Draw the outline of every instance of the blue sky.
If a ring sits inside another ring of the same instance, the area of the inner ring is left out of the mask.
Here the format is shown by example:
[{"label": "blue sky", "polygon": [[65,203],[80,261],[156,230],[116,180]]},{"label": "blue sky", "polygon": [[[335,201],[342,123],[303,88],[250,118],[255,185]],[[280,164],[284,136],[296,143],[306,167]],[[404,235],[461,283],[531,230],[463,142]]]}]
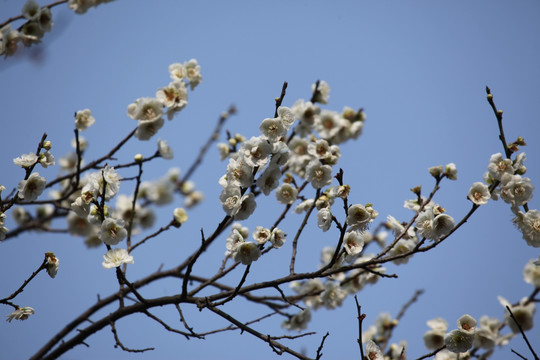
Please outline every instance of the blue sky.
[{"label": "blue sky", "polygon": [[[53,154],[58,157],[70,151],[74,111],[90,107],[97,123],[83,134],[90,143],[87,160],[104,154],[136,125],[126,114],[127,105],[141,97],[154,96],[156,89],[169,83],[168,64],[196,58],[202,67],[203,82],[190,96],[188,105],[173,121],[167,122],[158,137],[168,141],[175,153],[174,161],[159,160],[144,170],[147,180],[159,178],[172,166],[186,170],[222,111],[234,103],[239,112],[225,126],[232,132],[256,137],[260,122],[274,113],[274,100],[286,80],[289,85],[284,105],[290,106],[299,98],[309,99],[311,86],[317,79],[326,80],[332,89],[328,109],[340,111],[344,106],[363,107],[368,117],[360,140],[343,145],[339,165],[352,189],[350,203],[373,203],[383,221],[389,214],[405,222],[413,215],[401,205],[412,195],[409,189],[422,183],[425,193],[434,183],[426,168],[454,161],[460,174],[458,182],[444,182],[436,200],[458,221],[469,209],[466,193],[473,182],[481,181],[491,154],[502,151],[494,116],[485,99],[485,85],[490,86],[504,118],[507,140],[523,136],[527,142],[527,175],[538,188],[540,175],[540,134],[537,85],[540,79],[540,4],[535,1],[335,1],[200,2],[117,0],[76,16],[65,5],[52,9],[55,25],[39,47],[29,49],[0,62],[0,103],[2,107],[1,184],[11,190],[24,175],[11,159],[34,150],[44,131],[53,143]],[[357,294],[370,326],[380,312],[389,311],[394,317],[418,287],[427,290],[399,324],[392,341],[408,340],[410,359],[426,353],[422,340],[427,320],[444,316],[452,329],[460,315],[503,317],[503,310],[496,298],[500,294],[514,303],[534,290],[521,277],[525,263],[540,253],[527,245],[512,225],[509,206],[499,200],[482,207],[457,234],[430,253],[414,256],[407,265],[388,266],[400,279],[385,279]],[[78,237],[32,233],[0,244],[0,288],[5,295],[16,289],[40,263],[45,251],[53,251],[60,257],[60,272],[54,280],[41,273],[15,301],[35,308],[37,313],[26,322],[0,322],[2,358],[26,359],[69,321],[93,303],[97,295],[106,296],[118,287],[113,273],[101,268],[103,249],[89,251]],[[128,347],[157,347],[153,353],[137,355],[141,359],[225,359],[257,357],[274,358],[269,346],[245,334],[231,333],[190,341],[166,332],[140,315],[118,323],[121,338]],[[202,227],[209,232],[222,217],[217,180],[226,168],[214,147],[193,179],[206,196],[205,202],[190,213],[190,221],[178,231],[169,232],[137,254],[128,274],[134,280],[164,265],[171,268],[190,253]],[[318,335],[287,343],[296,349],[305,348],[312,357],[325,331],[330,331],[322,358],[358,358],[356,312],[352,296],[338,310],[317,310],[309,328]],[[108,329],[88,339],[89,348],[80,346],[65,355],[64,359],[130,358],[134,356],[113,348],[113,337]],[[320,233],[313,219],[300,245],[302,269],[316,268],[321,248],[335,242],[337,232]],[[248,283],[283,274],[288,268],[288,247],[252,267]],[[281,211],[271,196],[246,223],[250,230]],[[192,325],[205,330],[225,324],[211,314],[185,308]],[[119,154],[119,159],[131,159],[134,153],[152,154],[157,146],[155,137],[148,142],[132,141]],[[199,270],[204,273],[217,267],[225,249],[225,238],[205,256]],[[1,21],[19,13],[23,1],[0,0]],[[157,297],[177,291],[178,283],[168,282],[150,287],[146,294]],[[262,332],[283,334],[276,319],[259,326]],[[241,319],[250,319],[244,304],[225,308]],[[177,202],[159,211],[158,224],[165,224]],[[283,229],[292,235],[300,219],[291,214]],[[492,359],[510,359],[510,347],[499,349]],[[510,346],[527,356],[524,342],[517,337]],[[57,167],[38,171],[49,180],[58,174]],[[540,351],[538,327],[528,334]],[[157,313],[175,320],[174,311],[160,309]],[[227,280],[236,285],[239,272]],[[538,208],[538,198],[533,198],[530,208]],[[24,339],[24,347],[14,339]],[[8,219],[7,228],[16,226]]]}]

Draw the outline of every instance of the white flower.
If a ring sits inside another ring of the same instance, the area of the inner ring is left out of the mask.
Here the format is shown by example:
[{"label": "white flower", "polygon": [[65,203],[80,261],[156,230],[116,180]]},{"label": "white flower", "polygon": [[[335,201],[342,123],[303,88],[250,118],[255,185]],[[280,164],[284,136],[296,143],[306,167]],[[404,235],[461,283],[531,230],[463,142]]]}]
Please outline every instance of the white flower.
[{"label": "white flower", "polygon": [[168,160],[173,159],[174,154],[173,151],[165,140],[158,139],[158,151],[162,158],[166,159]]},{"label": "white flower", "polygon": [[448,333],[444,337],[444,342],[448,350],[455,353],[461,353],[466,351],[472,348],[474,338],[474,334],[470,334],[469,332],[463,331],[459,329],[455,329]]},{"label": "white flower", "polygon": [[355,255],[359,254],[362,250],[364,246],[364,239],[361,233],[354,231],[348,231],[344,236],[343,242],[343,246],[346,251],[348,255]]},{"label": "white flower", "polygon": [[275,249],[282,247],[286,240],[286,235],[283,231],[278,228],[274,228],[271,234],[270,241],[272,244]]},{"label": "white flower", "polygon": [[184,205],[188,208],[194,207],[196,205],[200,203],[204,200],[204,194],[200,191],[191,191],[187,196],[184,202]]},{"label": "white flower", "polygon": [[261,226],[256,226],[256,228],[252,235],[255,240],[257,244],[261,245],[265,243],[270,239],[271,235],[271,234],[270,230]]},{"label": "white flower", "polygon": [[347,291],[342,288],[339,283],[331,281],[327,281],[325,284],[324,290],[321,294],[321,299],[325,308],[329,309],[333,309],[339,306],[341,306],[343,301],[347,295]]},{"label": "white flower", "polygon": [[439,166],[435,166],[428,168],[429,173],[434,177],[436,178],[440,177],[443,172],[443,166],[441,165],[437,165]]},{"label": "white flower", "polygon": [[147,184],[146,182],[145,187],[147,198],[155,204],[159,205],[163,205],[171,203],[174,199],[174,184],[168,179],[160,179]]},{"label": "white flower", "polygon": [[31,174],[27,180],[23,180],[19,182],[17,188],[18,192],[18,196],[25,201],[33,201],[37,199],[41,194],[45,188],[46,183],[46,179],[44,177],[40,177],[38,172],[36,172]]},{"label": "white flower", "polygon": [[170,65],[168,69],[170,74],[171,79],[175,81],[183,80],[186,75],[186,71],[183,65],[179,63],[174,63]]},{"label": "white flower", "polygon": [[474,204],[478,205],[482,205],[486,204],[491,197],[491,195],[488,187],[484,184],[480,182],[475,182],[471,187],[467,196]]},{"label": "white flower", "polygon": [[55,161],[54,157],[49,151],[45,151],[45,152],[40,154],[39,157],[39,161],[43,168],[47,168],[49,166],[55,165]]},{"label": "white flower", "polygon": [[156,99],[158,100],[165,106],[171,110],[179,110],[185,107],[187,104],[188,95],[185,83],[182,81],[173,81],[166,87],[160,88],[156,93]]},{"label": "white flower", "polygon": [[306,168],[305,179],[310,182],[312,186],[316,189],[318,189],[330,184],[332,181],[332,168],[328,165],[323,165],[319,160],[315,159],[310,161]]},{"label": "white flower", "polygon": [[229,236],[226,240],[226,248],[227,250],[225,254],[227,256],[229,256],[235,253],[237,246],[242,243],[245,242],[245,238],[239,230],[238,228],[233,228]]},{"label": "white flower", "polygon": [[27,0],[22,9],[22,15],[28,20],[36,20],[39,18],[40,12],[40,7],[38,3],[34,0]]},{"label": "white flower", "polygon": [[128,116],[135,120],[139,120],[141,122],[154,122],[162,117],[163,111],[163,105],[161,101],[155,98],[139,98],[133,103],[128,106]]},{"label": "white flower", "polygon": [[457,169],[455,164],[454,163],[450,163],[446,165],[445,170],[446,177],[450,180],[457,180]]},{"label": "white flower", "polygon": [[319,116],[315,118],[315,128],[321,138],[325,139],[329,139],[337,135],[344,125],[343,119],[337,112],[333,111],[326,110],[322,110]]},{"label": "white flower", "polygon": [[453,228],[454,224],[454,219],[450,216],[446,214],[440,214],[435,216],[434,208],[430,208],[420,213],[416,220],[416,226],[419,235],[424,237],[428,239],[438,240],[442,237],[447,235]]},{"label": "white flower", "polygon": [[271,191],[279,186],[279,179],[281,176],[281,172],[279,167],[275,166],[268,166],[262,174],[257,180],[256,183],[259,188],[265,195],[269,195]]},{"label": "white flower", "polygon": [[531,182],[529,178],[518,175],[507,175],[502,177],[505,184],[501,190],[501,197],[506,203],[510,203],[514,205],[519,206],[524,205],[532,199],[534,187]]},{"label": "white flower", "polygon": [[471,316],[467,314],[465,314],[460,317],[457,321],[458,329],[462,331],[466,332],[470,334],[474,334],[475,332],[477,323],[475,319]]},{"label": "white flower", "polygon": [[384,357],[381,350],[380,349],[372,340],[368,340],[365,346],[366,356],[367,354],[367,359],[372,360],[384,360]]},{"label": "white flower", "polygon": [[291,156],[291,152],[289,148],[286,143],[280,141],[272,144],[271,159],[270,166],[281,166],[287,164]]},{"label": "white flower", "polygon": [[272,143],[279,141],[282,137],[286,136],[287,129],[284,125],[280,117],[271,119],[267,118],[263,120],[259,128],[260,132],[261,132],[262,136]]},{"label": "white flower", "polygon": [[475,347],[482,348],[488,350],[493,349],[495,346],[499,337],[499,331],[501,324],[500,320],[496,318],[490,318],[484,315],[480,319],[480,327],[476,330],[473,345]]},{"label": "white flower", "polygon": [[[319,103],[326,104],[328,103],[330,89],[329,84],[325,81],[319,81],[319,84],[317,88],[318,93],[316,95],[314,100]],[[312,84],[312,92],[315,92],[316,86],[316,84]]]},{"label": "white flower", "polygon": [[513,175],[514,171],[512,165],[512,161],[509,159],[504,159],[501,153],[491,155],[490,161],[488,165],[488,169],[489,173],[493,179],[500,180],[504,174],[508,174]]},{"label": "white flower", "polygon": [[256,244],[252,242],[241,242],[235,247],[234,254],[234,259],[236,262],[240,262],[245,265],[250,265],[254,261],[255,261],[259,258],[261,254],[260,250]]},{"label": "white flower", "polygon": [[81,217],[74,212],[70,212],[67,216],[66,221],[67,219],[68,231],[71,234],[81,236],[87,236],[91,235],[95,233],[95,229],[93,225],[88,221],[87,217]]},{"label": "white flower", "polygon": [[260,137],[253,137],[249,140],[244,142],[239,152],[243,156],[246,163],[250,166],[254,167],[258,166],[259,167],[264,166],[268,162],[270,154],[272,150],[272,146],[267,140]]},{"label": "white flower", "polygon": [[[408,253],[413,250],[416,245],[415,240],[402,238],[396,244],[389,252],[389,255],[392,256],[400,255]],[[398,265],[401,264],[405,264],[410,260],[410,256],[403,257],[393,260],[394,263]]]},{"label": "white flower", "polygon": [[75,126],[78,130],[83,131],[87,129],[87,128],[95,123],[95,119],[91,114],[91,110],[89,109],[85,109],[83,110],[77,111],[75,114]]},{"label": "white flower", "polygon": [[240,186],[246,188],[250,187],[253,182],[253,166],[247,164],[243,157],[237,158],[239,159],[230,158],[227,167],[227,182],[233,185]]},{"label": "white flower", "polygon": [[134,262],[133,256],[129,255],[128,250],[121,248],[110,249],[103,257],[104,261],[102,262],[102,266],[107,269],[113,268],[114,267],[118,267],[124,264],[133,264]]},{"label": "white flower", "polygon": [[540,211],[536,210],[530,210],[524,214],[520,211],[515,215],[517,215],[513,220],[514,224],[518,227],[522,234],[523,239],[525,239],[528,245],[535,247],[540,247]]},{"label": "white flower", "polygon": [[22,307],[24,308],[19,308],[11,313],[11,314],[7,315],[8,319],[5,320],[9,322],[10,322],[14,319],[19,320],[24,320],[28,319],[29,316],[35,313],[34,309],[30,307]]},{"label": "white flower", "polygon": [[94,196],[94,198],[97,198],[97,194],[102,195],[104,186],[104,180],[106,184],[105,189],[105,199],[109,200],[117,194],[119,190],[120,185],[121,177],[116,173],[114,168],[107,165],[104,168],[91,174],[86,185],[82,188],[82,193],[91,192]]},{"label": "white flower", "polygon": [[100,229],[98,233],[99,238],[106,244],[111,245],[115,245],[124,239],[127,235],[127,231],[124,227],[125,223],[123,219],[118,219],[106,218],[103,222]]},{"label": "white flower", "polygon": [[136,130],[135,135],[139,140],[148,140],[156,134],[164,125],[164,121],[161,117],[157,119],[152,121],[140,121]]},{"label": "white flower", "polygon": [[307,199],[297,205],[293,211],[298,214],[300,214],[303,212],[307,212],[309,208],[311,208],[312,205],[313,207],[314,199]]},{"label": "white flower", "polygon": [[73,10],[78,14],[84,14],[90,8],[99,4],[100,3],[96,3],[96,0],[69,0],[68,3],[68,7]]},{"label": "white flower", "polygon": [[448,328],[448,323],[444,319],[440,318],[436,318],[431,320],[426,323],[431,329],[426,332],[423,337],[426,348],[430,350],[436,350],[444,345],[444,336]]},{"label": "white flower", "polygon": [[359,204],[355,204],[348,208],[346,222],[350,226],[352,230],[365,230],[368,226],[372,219],[371,212],[366,209],[363,205]]},{"label": "white flower", "polygon": [[309,307],[306,308],[282,323],[282,327],[288,330],[292,330],[301,331],[307,328],[307,325],[311,319],[311,311]]},{"label": "white flower", "polygon": [[254,211],[256,207],[256,204],[253,193],[249,193],[248,195],[244,195],[241,199],[240,202],[240,206],[234,217],[235,220],[244,220],[248,218]]},{"label": "white flower", "polygon": [[329,209],[327,208],[323,208],[318,211],[317,218],[317,223],[318,227],[322,229],[323,233],[324,232],[328,231],[332,223],[332,215]]},{"label": "white flower", "polygon": [[202,80],[202,76],[200,73],[200,67],[198,64],[196,59],[192,59],[184,63],[184,66],[187,79],[189,80],[190,88],[192,91]]},{"label": "white flower", "polygon": [[297,198],[298,192],[298,191],[295,187],[288,183],[283,183],[276,191],[276,197],[278,202],[284,204],[291,204],[295,202]]},{"label": "white flower", "polygon": [[29,154],[24,154],[17,158],[13,159],[14,164],[21,167],[25,168],[29,168],[30,167],[38,162],[38,156],[33,153],[27,153]]},{"label": "white flower", "polygon": [[277,111],[279,118],[280,118],[287,129],[294,123],[295,118],[293,112],[287,107],[280,106]]},{"label": "white flower", "polygon": [[59,261],[58,257],[56,257],[54,253],[50,252],[49,252],[45,254],[45,255],[47,262],[46,269],[48,273],[51,278],[55,278],[56,275],[58,271],[59,265]]},{"label": "white flower", "polygon": [[221,142],[217,144],[217,146],[220,156],[220,160],[224,160],[225,159],[229,156],[230,150],[230,146],[226,143]]},{"label": "white flower", "polygon": [[174,219],[177,223],[181,224],[185,223],[188,219],[188,216],[186,212],[183,208],[175,208],[174,212],[173,210],[173,215]]},{"label": "white flower", "polygon": [[536,265],[534,259],[530,259],[524,268],[523,273],[524,281],[530,284],[531,284],[537,288],[540,288],[540,266]]}]

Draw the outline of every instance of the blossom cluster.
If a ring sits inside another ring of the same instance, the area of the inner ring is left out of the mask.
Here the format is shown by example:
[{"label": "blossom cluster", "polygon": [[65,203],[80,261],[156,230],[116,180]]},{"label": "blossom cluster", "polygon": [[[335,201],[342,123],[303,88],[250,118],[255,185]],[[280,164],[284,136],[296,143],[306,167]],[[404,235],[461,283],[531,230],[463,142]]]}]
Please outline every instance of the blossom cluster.
[{"label": "blossom cluster", "polygon": [[188,104],[188,100],[187,84],[192,91],[202,80],[202,76],[200,72],[200,67],[195,59],[191,59],[183,64],[178,63],[174,63],[169,66],[169,73],[172,80],[167,86],[158,89],[154,98],[145,97],[137,99],[136,101],[128,106],[127,114],[130,118],[138,121],[138,127],[135,136],[141,140],[148,140],[158,132],[163,127],[164,123],[163,114],[167,115],[168,120],[172,119],[176,113],[183,109]]},{"label": "blossom cluster", "polygon": [[40,7],[35,0],[27,0],[23,6],[22,11],[23,18],[27,21],[17,29],[13,29],[10,22],[0,29],[0,55],[9,56],[13,55],[17,50],[19,42],[26,46],[39,43],[43,37],[45,33],[50,31],[53,25],[51,10],[47,7]]}]

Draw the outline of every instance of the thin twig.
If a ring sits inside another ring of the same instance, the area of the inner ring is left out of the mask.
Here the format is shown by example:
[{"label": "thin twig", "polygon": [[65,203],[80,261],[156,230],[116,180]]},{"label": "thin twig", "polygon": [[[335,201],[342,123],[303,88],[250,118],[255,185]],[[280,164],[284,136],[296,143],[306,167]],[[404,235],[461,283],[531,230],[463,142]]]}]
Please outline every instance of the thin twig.
[{"label": "thin twig", "polygon": [[539,360],[539,358],[530,343],[521,326],[521,325],[515,317],[513,313],[508,305],[506,305],[506,308],[508,312],[509,312],[512,319],[518,327],[521,334],[529,349],[533,355],[535,360]]},{"label": "thin twig", "polygon": [[124,351],[134,353],[140,353],[153,350],[155,349],[153,347],[149,348],[139,349],[132,349],[125,346],[120,340],[117,333],[117,332],[114,321],[110,323],[110,324],[113,335],[116,343],[115,347],[119,347]]}]

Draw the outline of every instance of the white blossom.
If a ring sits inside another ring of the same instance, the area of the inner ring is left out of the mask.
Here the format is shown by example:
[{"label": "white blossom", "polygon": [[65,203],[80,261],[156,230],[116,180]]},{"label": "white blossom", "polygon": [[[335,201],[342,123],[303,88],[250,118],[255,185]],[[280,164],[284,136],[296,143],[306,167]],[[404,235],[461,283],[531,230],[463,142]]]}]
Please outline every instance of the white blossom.
[{"label": "white blossom", "polygon": [[[156,99],[160,101],[163,105],[168,108],[168,111],[177,111],[183,109],[187,104],[188,94],[185,83],[182,81],[173,81],[167,86],[159,89],[156,93]],[[171,118],[169,115],[169,121]]]},{"label": "white blossom", "polygon": [[321,299],[325,308],[329,309],[333,309],[339,306],[341,306],[348,293],[336,282],[332,281],[326,281],[324,288],[324,290],[321,294]]},{"label": "white blossom", "polygon": [[21,180],[18,184],[17,188],[18,192],[18,197],[26,201],[33,201],[37,199],[42,193],[45,188],[46,182],[46,178],[39,176],[39,173],[35,172],[30,175],[27,180]]},{"label": "white blossom", "polygon": [[51,278],[55,278],[56,275],[58,271],[59,265],[59,261],[58,257],[56,257],[54,253],[50,252],[49,252],[45,254],[47,262],[46,268],[47,272]]},{"label": "white blossom", "polygon": [[307,325],[311,319],[311,311],[309,307],[306,308],[282,323],[282,327],[288,330],[292,330],[301,331],[307,328]]},{"label": "white blossom", "polygon": [[260,245],[265,244],[269,239],[270,241],[271,233],[270,229],[265,228],[261,226],[256,226],[255,230],[252,235],[256,242]]},{"label": "white blossom", "polygon": [[457,169],[455,164],[454,163],[450,163],[445,166],[445,171],[446,177],[450,180],[457,180]]},{"label": "white blossom", "polygon": [[31,153],[21,155],[21,156],[14,159],[13,160],[14,164],[23,168],[28,168],[37,163],[38,161],[38,156],[31,152]]},{"label": "white blossom", "polygon": [[473,334],[457,329],[445,334],[444,341],[447,349],[452,352],[457,353],[461,353],[466,351],[472,348],[474,338],[474,334]]},{"label": "white blossom", "polygon": [[244,142],[241,147],[239,151],[241,155],[243,155],[245,161],[249,166],[256,167],[262,167],[268,162],[269,158],[272,148],[272,146],[267,140],[260,137],[253,137],[249,140]]},{"label": "white blossom", "polygon": [[517,212],[516,216],[513,220],[514,223],[522,233],[522,236],[526,241],[529,246],[540,247],[540,211],[535,209],[527,211],[525,214],[521,211]]},{"label": "white blossom", "polygon": [[276,118],[267,118],[263,120],[259,128],[261,132],[262,136],[272,143],[279,141],[282,137],[286,136],[287,130],[280,117]]},{"label": "white blossom", "polygon": [[185,223],[188,219],[188,216],[184,208],[175,208],[173,212],[173,216],[175,221],[180,224],[181,224]]},{"label": "white blossom", "polygon": [[236,252],[236,249],[238,245],[246,241],[244,237],[238,229],[234,228],[233,228],[229,236],[226,240],[226,249],[227,249],[225,254],[226,256],[230,256]]},{"label": "white blossom", "polygon": [[279,117],[287,129],[294,123],[295,118],[294,114],[290,108],[282,106],[280,106],[277,111]]},{"label": "white blossom", "polygon": [[322,229],[323,233],[329,230],[332,223],[332,215],[329,209],[327,208],[323,208],[318,211],[317,216],[317,223],[318,227]]},{"label": "white blossom", "polygon": [[45,151],[39,155],[39,162],[43,168],[47,168],[49,166],[55,165],[55,161],[54,157],[49,151]]},{"label": "white blossom", "polygon": [[128,250],[121,248],[115,248],[110,250],[103,256],[104,260],[102,263],[102,266],[107,269],[118,267],[124,264],[133,264],[134,262],[133,256],[129,255]]},{"label": "white blossom", "polygon": [[286,240],[286,235],[282,230],[278,228],[274,228],[271,233],[270,241],[275,249],[279,248],[283,246]]},{"label": "white blossom", "polygon": [[235,159],[231,158],[227,167],[227,182],[233,185],[240,186],[246,188],[250,187],[253,182],[253,167],[246,162],[243,157]]},{"label": "white blossom", "polygon": [[436,350],[444,345],[444,336],[448,328],[448,323],[442,318],[437,318],[427,321],[427,325],[432,329],[426,332],[423,337],[426,348],[430,350]]},{"label": "white blossom", "polygon": [[305,179],[310,182],[312,186],[316,189],[318,189],[330,184],[332,181],[332,168],[328,165],[323,165],[319,160],[313,159],[306,167]]},{"label": "white blossom", "polygon": [[127,231],[124,227],[125,223],[123,219],[106,218],[103,222],[100,229],[98,233],[99,238],[106,244],[111,245],[115,245],[124,239],[127,235]]},{"label": "white blossom", "polygon": [[498,298],[501,305],[505,307],[504,312],[504,321],[514,334],[519,334],[520,332],[519,328],[516,323],[512,318],[509,312],[507,311],[506,306],[510,308],[514,316],[519,323],[523,331],[527,331],[533,328],[533,324],[534,316],[536,309],[535,302],[528,302],[528,298],[524,298],[516,305],[510,304],[507,300],[500,296]]},{"label": "white blossom", "polygon": [[371,360],[384,360],[384,357],[381,350],[380,349],[372,340],[368,340],[365,346],[365,351],[368,359]]},{"label": "white blossom", "polygon": [[534,187],[531,182],[529,178],[518,175],[506,175],[502,177],[504,185],[501,190],[501,197],[506,203],[510,203],[516,206],[520,206],[525,204],[531,200],[533,196]]},{"label": "white blossom", "polygon": [[257,180],[256,183],[259,188],[265,195],[269,195],[271,191],[279,186],[279,179],[281,176],[281,172],[279,167],[275,166],[268,166],[265,170]]},{"label": "white blossom", "polygon": [[319,81],[318,88],[316,84],[312,84],[312,93],[313,91],[314,93],[317,88],[317,94],[315,94],[315,102],[326,104],[328,103],[330,89],[329,85],[326,81],[322,80],[323,81]]},{"label": "white blossom", "polygon": [[491,195],[488,187],[484,184],[480,182],[475,182],[471,187],[467,196],[474,204],[478,205],[482,205],[486,204],[491,197]]},{"label": "white blossom", "polygon": [[95,118],[93,117],[90,109],[86,109],[78,111],[75,114],[75,126],[79,131],[83,131],[95,123]]},{"label": "white blossom", "polygon": [[170,74],[171,79],[175,80],[173,81],[178,81],[183,80],[186,76],[186,70],[184,66],[182,64],[178,63],[174,63],[170,65],[168,69]]},{"label": "white blossom", "polygon": [[513,175],[514,171],[512,165],[512,161],[509,159],[504,159],[501,153],[497,153],[492,155],[489,162],[488,166],[488,170],[491,177],[496,180],[501,180],[503,174],[508,174]]},{"label": "white blossom", "polygon": [[523,273],[524,281],[536,287],[534,288],[540,288],[540,266],[536,265],[534,259],[530,259],[527,263],[524,268]]},{"label": "white blossom", "polygon": [[35,310],[31,307],[26,307],[20,308],[20,307],[14,311],[10,314],[5,316],[9,317],[5,321],[11,322],[13,319],[18,320],[24,320],[28,319],[29,316],[35,313]]},{"label": "white blossom", "polygon": [[162,118],[163,112],[163,105],[161,101],[155,98],[139,98],[133,103],[128,106],[128,116],[134,120],[138,120],[142,123],[147,122],[154,122]]},{"label": "white blossom", "polygon": [[189,81],[191,91],[192,90],[202,81],[202,76],[200,72],[200,67],[198,64],[196,59],[192,59],[184,63],[184,65],[186,77]]},{"label": "white blossom", "polygon": [[276,193],[276,197],[278,202],[284,204],[291,204],[295,202],[297,198],[298,194],[298,190],[292,185],[288,183],[283,184],[277,188]]},{"label": "white blossom", "polygon": [[152,121],[140,121],[137,129],[134,135],[140,140],[148,140],[156,134],[164,125],[164,121],[161,117],[157,119]]},{"label": "white blossom", "polygon": [[354,231],[349,231],[344,235],[343,242],[343,246],[346,251],[348,255],[357,255],[363,250],[364,244],[364,239],[361,232]]},{"label": "white blossom", "polygon": [[173,159],[174,155],[173,151],[165,140],[158,139],[158,151],[161,157],[165,159],[169,160]]},{"label": "white blossom", "polygon": [[371,212],[367,208],[360,204],[356,204],[348,207],[346,222],[352,230],[365,230],[368,226],[372,219]]},{"label": "white blossom", "polygon": [[255,261],[259,258],[261,254],[260,250],[256,244],[252,242],[240,242],[235,248],[233,256],[236,262],[240,262],[245,265],[250,265],[254,261]]}]

